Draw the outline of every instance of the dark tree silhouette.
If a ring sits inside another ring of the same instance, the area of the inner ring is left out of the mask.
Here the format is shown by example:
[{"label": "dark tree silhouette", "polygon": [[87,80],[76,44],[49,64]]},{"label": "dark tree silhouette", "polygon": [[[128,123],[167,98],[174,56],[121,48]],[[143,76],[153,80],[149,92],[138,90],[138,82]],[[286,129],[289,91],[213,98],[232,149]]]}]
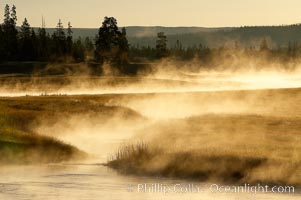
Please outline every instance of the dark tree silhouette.
[{"label": "dark tree silhouette", "polygon": [[64,40],[65,38],[65,33],[64,29],[63,24],[61,21],[61,19],[59,19],[59,21],[56,27],[56,29],[55,36],[60,39]]},{"label": "dark tree silhouette", "polygon": [[96,46],[95,57],[96,61],[98,61],[101,63],[108,62],[112,62],[114,59],[115,55],[117,51],[118,43],[118,38],[120,34],[120,33],[117,26],[117,21],[115,18],[111,17],[105,17],[101,27],[100,27],[95,46]]},{"label": "dark tree silhouette", "polygon": [[32,49],[30,50],[31,56],[30,60],[35,60],[38,55],[37,53],[38,39],[38,38],[33,28],[31,30],[31,41]]},{"label": "dark tree silhouette", "polygon": [[30,26],[26,18],[25,18],[20,29],[19,38],[19,58],[22,60],[29,60],[33,59],[34,55],[33,48],[34,48],[32,39],[31,34],[32,34]]},{"label": "dark tree silhouette", "polygon": [[16,7],[14,4],[11,10],[11,22],[13,26],[16,26],[17,22],[17,16]]},{"label": "dark tree silhouette", "polygon": [[54,45],[53,51],[52,54],[55,55],[56,59],[63,59],[64,55],[66,55],[67,52],[66,37],[63,25],[60,18],[56,28],[56,31],[53,33],[52,38]]},{"label": "dark tree silhouette", "polygon": [[1,23],[0,25],[0,62],[4,60],[5,58],[4,56],[5,52],[4,41],[5,43],[4,38],[4,34],[3,29]]},{"label": "dark tree silhouette", "polygon": [[45,27],[43,27],[38,29],[38,35],[37,50],[37,54],[38,60],[45,61],[48,59],[50,54],[51,38],[47,35]]},{"label": "dark tree silhouette", "polygon": [[82,43],[81,38],[77,39],[75,43],[73,45],[73,50],[72,54],[73,58],[76,62],[84,62],[85,60],[85,48],[83,44]]},{"label": "dark tree silhouette", "polygon": [[3,45],[5,50],[4,55],[4,57],[8,60],[12,60],[16,59],[18,47],[18,43],[17,38],[18,32],[16,28],[17,19],[16,12],[16,8],[13,4],[13,6],[10,12],[10,6],[8,5],[5,6],[4,19],[4,23],[2,27],[3,29],[4,34],[3,35],[4,44]]},{"label": "dark tree silhouette", "polygon": [[117,24],[117,20],[115,18],[111,17],[105,17],[101,27],[100,26],[99,32],[97,36],[95,46],[96,46],[95,55],[95,60],[103,64],[104,62],[115,63],[121,64],[121,63],[125,64],[127,60],[125,57],[128,50],[128,42],[126,38],[126,32],[124,28],[122,32],[118,28]]},{"label": "dark tree silhouette", "polygon": [[159,32],[157,35],[156,47],[157,53],[157,57],[160,58],[166,57],[168,53],[167,50],[167,38],[164,32]]},{"label": "dark tree silhouette", "polygon": [[122,28],[122,30],[118,40],[119,49],[118,50],[117,61],[119,65],[124,66],[129,63],[128,59],[129,45],[128,41],[126,37],[126,29],[124,28]]},{"label": "dark tree silhouette", "polygon": [[[17,29],[17,11],[15,6],[6,5],[4,12],[4,19],[2,24],[0,24],[0,61],[34,61],[57,62],[74,62],[97,61],[97,64],[89,63],[91,67],[108,61],[112,67],[122,73],[134,74],[138,62],[145,63],[149,62],[169,56],[179,60],[185,61],[193,59],[199,59],[201,66],[219,66],[218,60],[228,60],[229,66],[235,61],[235,57],[243,56],[252,59],[263,58],[270,59],[274,59],[285,64],[292,61],[297,63],[301,56],[300,35],[301,25],[266,27],[247,27],[235,28],[225,31],[203,32],[174,35],[170,34],[167,42],[167,36],[162,32],[158,33],[157,37],[135,38],[131,37],[131,45],[129,45],[125,28],[119,29],[117,25],[117,20],[112,17],[105,17],[101,27],[95,40],[88,37],[83,39],[74,37],[71,23],[68,23],[68,28],[64,29],[62,21],[60,19],[55,30],[51,37],[46,31],[44,20],[40,29],[36,32],[30,26],[30,24],[25,17],[21,27]],[[267,37],[274,45],[269,47],[269,42],[265,39],[255,44],[253,39],[263,38]],[[235,43],[227,44],[228,39],[235,41]],[[137,63],[129,64],[129,61]]]},{"label": "dark tree silhouette", "polygon": [[10,8],[8,4],[6,4],[4,12],[4,26],[8,26],[9,25],[11,21],[10,14]]},{"label": "dark tree silhouette", "polygon": [[266,38],[264,38],[261,42],[260,47],[260,51],[265,51],[269,50],[268,44]]},{"label": "dark tree silhouette", "polygon": [[72,23],[68,22],[67,37],[66,46],[67,50],[67,54],[70,55],[72,54],[73,36],[73,33],[71,24]]},{"label": "dark tree silhouette", "polygon": [[21,39],[26,38],[30,38],[31,30],[30,25],[27,20],[26,18],[25,18],[21,26],[21,30],[20,35]]},{"label": "dark tree silhouette", "polygon": [[85,48],[89,53],[93,53],[94,49],[94,45],[92,40],[88,37],[86,37],[84,43]]},{"label": "dark tree silhouette", "polygon": [[[71,23],[69,21],[67,30],[64,29],[62,21],[60,19],[54,32],[51,37],[46,31],[44,19],[42,23],[42,27],[38,29],[37,34],[31,27],[26,17],[18,30],[17,27],[17,16],[16,7],[14,6],[10,9],[10,5],[5,5],[4,18],[3,24],[0,24],[0,61],[16,61],[20,60],[25,61],[53,61],[57,62],[62,61],[71,61],[81,62],[85,61],[86,46],[82,43],[81,39],[73,41],[73,35]],[[94,52],[94,46],[90,39],[87,46],[89,46],[89,52]],[[74,49],[72,49],[76,47],[76,53]]]}]

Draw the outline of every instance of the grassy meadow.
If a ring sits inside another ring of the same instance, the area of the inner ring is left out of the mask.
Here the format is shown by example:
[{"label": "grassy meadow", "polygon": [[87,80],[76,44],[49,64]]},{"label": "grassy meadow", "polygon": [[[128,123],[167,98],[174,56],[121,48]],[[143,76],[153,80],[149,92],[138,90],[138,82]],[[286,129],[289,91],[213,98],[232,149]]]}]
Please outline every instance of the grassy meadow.
[{"label": "grassy meadow", "polygon": [[[195,179],[201,181],[216,181],[230,183],[259,183],[300,185],[301,175],[301,109],[299,105],[301,98],[301,89],[273,89],[271,90],[259,90],[204,92],[161,93],[141,94],[137,93],[123,94],[80,95],[5,97],[0,97],[0,149],[1,155],[0,162],[4,164],[18,164],[51,163],[68,161],[81,160],[88,157],[88,153],[78,148],[77,144],[58,140],[55,132],[60,130],[55,128],[58,122],[62,124],[73,116],[89,116],[88,120],[96,124],[109,124],[106,130],[109,136],[111,130],[120,123],[125,129],[129,126],[140,127],[131,129],[131,136],[116,152],[112,152],[106,165],[124,174],[128,174]],[[42,131],[41,126],[53,127],[51,135],[45,135]],[[69,129],[77,125],[75,120]],[[81,134],[90,134],[86,131]],[[102,137],[100,132],[97,137]],[[115,123],[106,123],[111,121]]]},{"label": "grassy meadow", "polygon": [[250,183],[255,184],[259,182],[275,184],[285,184],[300,185],[301,173],[301,134],[300,136],[301,123],[301,119],[288,119],[273,117],[267,117],[256,115],[206,115],[174,120],[164,123],[159,123],[151,126],[143,131],[145,143],[132,143],[121,147],[109,162],[109,166],[117,169],[124,173],[158,176],[184,178],[195,179],[201,181],[214,181],[230,183]]},{"label": "grassy meadow", "polygon": [[[110,158],[109,166],[118,170],[122,173],[144,175],[195,179],[201,181],[216,181],[230,183],[252,183],[283,184],[300,185],[301,175],[301,114],[301,109],[298,105],[301,99],[301,89],[276,89],[272,90],[261,90],[197,93],[177,94],[177,98],[172,94],[148,95],[148,102],[158,106],[160,102],[166,101],[165,108],[170,113],[174,112],[178,115],[172,115],[167,119],[164,112],[162,118],[139,131],[136,138],[123,145]],[[152,114],[156,116],[155,112],[163,113],[153,107]],[[179,98],[183,104],[176,104],[178,107],[172,105],[179,102]],[[183,117],[178,116],[181,110]],[[140,97],[142,102],[144,97]],[[139,100],[134,102],[139,104]]]},{"label": "grassy meadow", "polygon": [[24,97],[20,99],[1,99],[0,102],[0,144],[1,142],[0,148],[1,156],[0,160],[1,164],[24,164],[47,163],[55,163],[65,161],[81,159],[87,156],[86,154],[75,147],[51,137],[47,137],[35,132],[32,128],[33,124],[36,123],[43,118],[50,118],[55,116],[60,111],[53,109],[55,102],[49,103],[50,99],[46,98],[40,100],[36,100]]},{"label": "grassy meadow", "polygon": [[56,163],[60,162],[82,160],[89,157],[87,153],[81,150],[72,144],[67,143],[56,138],[58,129],[54,129],[48,136],[42,132],[37,132],[37,127],[44,126],[53,127],[59,121],[65,122],[73,116],[84,116],[88,115],[94,117],[101,123],[105,122],[109,116],[114,116],[117,112],[120,117],[125,119],[129,117],[136,119],[141,117],[135,112],[129,109],[118,106],[106,106],[105,102],[109,101],[107,97],[96,98],[85,96],[42,96],[32,97],[29,96],[25,97],[4,97],[0,98],[0,149],[1,155],[0,162],[3,164],[26,164],[49,163]]}]

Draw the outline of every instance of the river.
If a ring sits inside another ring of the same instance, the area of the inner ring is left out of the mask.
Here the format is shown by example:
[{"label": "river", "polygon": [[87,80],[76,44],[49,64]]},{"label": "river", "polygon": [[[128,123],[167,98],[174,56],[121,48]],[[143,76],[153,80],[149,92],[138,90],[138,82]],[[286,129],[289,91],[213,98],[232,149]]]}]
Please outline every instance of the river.
[{"label": "river", "polygon": [[[121,175],[116,172],[98,164],[61,164],[57,165],[29,166],[6,167],[1,169],[0,174],[1,178],[0,185],[0,199],[7,200],[70,200],[76,199],[85,200],[95,200],[106,199],[110,200],[129,199],[143,199],[147,200],[168,199],[188,199],[192,200],[223,199],[243,200],[252,199],[261,200],[265,199],[282,200],[296,200],[301,198],[300,194],[295,194],[291,195],[285,194],[263,194],[241,193],[220,193],[212,192],[209,185],[195,183],[191,183],[187,181],[172,179],[153,178],[129,176],[125,176]],[[170,193],[166,193],[158,191],[142,192],[138,192],[138,184],[143,184],[146,183],[150,184],[157,183],[171,187]],[[181,192],[180,187],[188,186],[186,184],[194,184],[201,188],[201,191],[187,192]],[[175,184],[181,184],[175,192],[174,190]]]},{"label": "river", "polygon": [[[167,199],[173,199],[206,200],[210,199],[251,200],[266,200],[270,199],[277,200],[297,200],[301,199],[300,191],[297,191],[293,194],[283,194],[261,193],[257,194],[249,193],[217,193],[210,190],[210,184],[191,182],[188,180],[181,180],[165,178],[156,178],[132,176],[119,174],[119,173],[100,164],[104,162],[109,152],[116,147],[118,143],[125,139],[123,134],[119,134],[120,138],[116,138],[116,135],[109,134],[96,141],[95,147],[103,147],[106,151],[99,151],[99,160],[88,161],[84,163],[75,163],[55,164],[28,166],[0,166],[0,199],[7,200],[73,200],[99,200],[140,199],[150,200]],[[139,191],[140,184],[146,183],[149,185],[157,183],[170,187],[168,194],[161,191]],[[200,191],[186,192],[173,191],[175,184],[183,184],[180,186],[185,186],[189,184],[193,184],[200,188]],[[15,94],[2,96],[21,96],[25,94]],[[76,145],[76,141],[68,140],[66,141]],[[78,145],[86,150],[84,141],[82,141],[83,146]],[[86,143],[88,147],[92,147],[90,144]]]}]

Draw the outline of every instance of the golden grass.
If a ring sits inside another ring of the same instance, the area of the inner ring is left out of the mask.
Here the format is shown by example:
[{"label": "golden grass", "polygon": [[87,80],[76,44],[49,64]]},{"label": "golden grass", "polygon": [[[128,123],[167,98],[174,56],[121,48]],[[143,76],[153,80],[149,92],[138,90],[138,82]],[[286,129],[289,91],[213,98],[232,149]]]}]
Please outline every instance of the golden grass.
[{"label": "golden grass", "polygon": [[35,133],[31,128],[32,124],[36,123],[39,119],[47,116],[51,116],[51,111],[47,112],[44,107],[48,103],[46,101],[36,104],[30,101],[2,100],[0,103],[0,149],[1,156],[0,161],[1,164],[20,164],[43,163],[53,163],[78,159],[82,159],[86,157],[86,154],[75,147],[52,138]]},{"label": "golden grass", "polygon": [[[65,145],[53,139],[38,135],[32,131],[31,127],[42,121],[50,126],[58,119],[64,119],[75,114],[91,112],[102,116],[103,121],[121,110],[125,118],[141,118],[140,114],[123,107],[129,103],[143,102],[142,107],[148,103],[152,112],[158,111],[155,106],[164,101],[169,105],[173,105],[173,99],[178,100],[176,106],[183,106],[183,111],[190,106],[193,114],[198,113],[195,117],[162,120],[143,129],[139,132],[137,140],[146,142],[123,147],[112,156],[108,165],[124,173],[159,176],[189,178],[205,181],[209,180],[240,183],[256,183],[261,182],[275,184],[289,184],[300,185],[301,175],[301,109],[299,105],[301,98],[301,89],[281,89],[277,90],[245,91],[201,93],[107,95],[83,96],[59,96],[4,98],[0,98],[0,135],[1,146],[13,152],[4,156],[4,160],[12,155],[20,154],[18,160],[26,160],[27,155],[34,155],[30,150],[38,150],[38,159],[42,158],[44,153],[58,144]],[[54,145],[47,146],[41,142],[31,142],[41,140],[49,142],[54,140]],[[54,153],[46,162],[53,161],[58,154]],[[26,157],[17,152],[27,152],[23,149],[28,149]],[[58,152],[66,152],[63,147]],[[67,145],[71,150],[75,148]],[[38,146],[45,150],[39,150]],[[31,146],[26,145],[28,141]],[[173,108],[168,109],[172,112]]]},{"label": "golden grass", "polygon": [[301,175],[301,119],[295,119],[250,115],[205,115],[190,118],[161,122],[143,130],[143,136],[139,139],[147,141],[147,144],[127,145],[123,147],[114,155],[113,155],[108,163],[109,166],[118,170],[123,173],[184,178],[191,178],[203,181],[214,181],[244,183],[252,183],[287,184],[300,185]]},{"label": "golden grass", "polygon": [[[90,115],[95,118],[102,124],[116,115],[125,119],[140,119],[143,117],[133,110],[118,106],[105,106],[106,97],[98,101],[90,97],[82,96],[78,97],[72,96],[41,96],[39,97],[20,97],[10,98],[4,97],[0,98],[0,152],[1,154],[0,163],[14,164],[29,163],[46,163],[67,161],[72,160],[83,159],[87,157],[86,153],[71,145],[67,144],[52,137],[45,136],[43,132],[37,133],[35,128],[41,125],[51,127],[59,120],[67,122],[72,116],[85,115]],[[50,136],[57,136],[53,132]]]}]

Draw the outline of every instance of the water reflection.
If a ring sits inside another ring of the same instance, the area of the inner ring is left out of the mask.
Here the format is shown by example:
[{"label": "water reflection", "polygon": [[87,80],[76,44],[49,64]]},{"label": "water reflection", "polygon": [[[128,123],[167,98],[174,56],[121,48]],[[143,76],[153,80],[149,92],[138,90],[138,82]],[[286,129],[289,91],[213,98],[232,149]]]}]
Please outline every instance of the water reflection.
[{"label": "water reflection", "polygon": [[[281,200],[285,199],[289,200],[300,199],[301,195],[281,195],[259,194],[255,196],[252,194],[220,194],[212,193],[208,190],[204,189],[199,193],[175,193],[171,192],[166,194],[158,192],[152,193],[138,193],[136,188],[137,184],[148,183],[158,183],[167,185],[184,184],[193,184],[193,182],[173,179],[152,178],[129,176],[123,176],[103,166],[96,164],[63,164],[59,165],[35,166],[13,167],[6,167],[1,169],[0,174],[0,199],[16,199],[21,200],[29,199],[34,200],[43,199],[53,200],[64,199],[89,199],[93,200],[106,199],[112,200],[127,199],[144,199],[148,200],[167,199],[189,199],[193,200],[208,199],[256,199],[260,200],[271,199]],[[133,185],[133,190],[129,191],[128,186]],[[200,186],[205,188],[208,186],[202,185]],[[196,186],[200,183],[194,183]]]}]

